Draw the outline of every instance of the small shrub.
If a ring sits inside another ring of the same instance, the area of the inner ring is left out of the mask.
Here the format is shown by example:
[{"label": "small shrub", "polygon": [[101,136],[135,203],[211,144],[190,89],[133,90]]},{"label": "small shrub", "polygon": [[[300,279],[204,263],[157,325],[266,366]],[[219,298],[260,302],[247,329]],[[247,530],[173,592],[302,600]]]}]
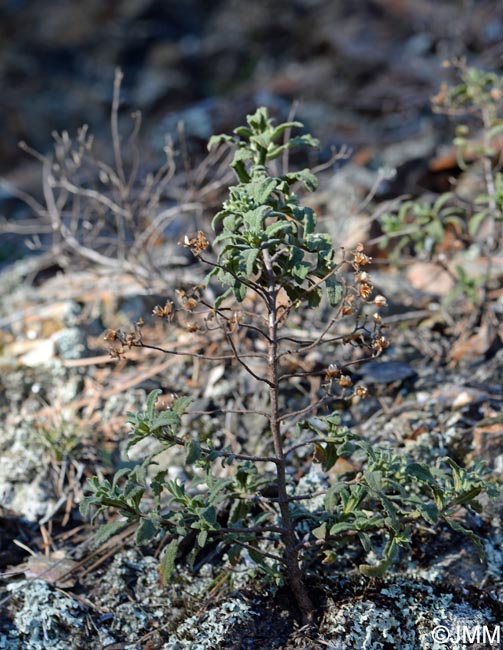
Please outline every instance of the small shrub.
[{"label": "small shrub", "polygon": [[[390,250],[390,261],[397,266],[402,265],[404,252],[433,261],[452,275],[455,285],[446,302],[450,304],[461,295],[471,302],[479,316],[484,307],[490,282],[494,255],[501,243],[503,220],[503,176],[501,172],[502,154],[503,120],[501,115],[503,92],[503,79],[494,73],[467,66],[463,60],[444,64],[455,70],[459,83],[449,86],[443,83],[439,92],[432,100],[435,111],[463,121],[457,125],[454,143],[457,149],[457,164],[463,171],[469,166],[478,166],[480,170],[480,193],[469,201],[454,191],[443,193],[430,202],[405,201],[392,210],[381,215],[380,221],[384,236],[380,241],[380,246]],[[486,260],[486,269],[484,275],[477,278],[469,277],[460,265],[450,266],[445,256],[437,253],[449,229],[454,233],[462,247],[476,245]]]},{"label": "small shrub", "polygon": [[[132,521],[138,521],[137,543],[145,543],[162,533],[170,538],[161,562],[165,581],[172,573],[182,540],[191,542],[196,552],[215,541],[234,564],[244,552],[273,582],[287,581],[305,623],[313,622],[315,610],[306,580],[318,560],[336,562],[341,549],[356,538],[368,555],[372,550],[379,561],[359,566],[367,577],[381,574],[410,542],[414,525],[422,521],[432,525],[444,520],[453,528],[467,533],[456,516],[462,506],[481,510],[476,498],[483,490],[493,491],[480,464],[467,472],[448,458],[426,467],[385,449],[376,448],[341,424],[340,414],[333,409],[339,398],[365,397],[365,386],[353,386],[348,370],[334,359],[335,347],[344,343],[373,358],[388,346],[378,311],[387,301],[374,292],[367,268],[371,261],[360,244],[352,252],[336,251],[328,234],[316,231],[316,214],[302,205],[292,189],[297,183],[312,191],[317,180],[309,170],[278,172],[279,158],[295,146],[316,146],[317,142],[307,134],[291,137],[290,130],[303,126],[297,122],[275,125],[262,107],[230,136],[213,137],[209,147],[228,142],[235,150],[232,166],[238,181],[212,223],[219,232],[214,242],[219,251],[216,259],[210,256],[208,239],[201,231],[183,242],[209,270],[206,282],[155,308],[154,313],[171,327],[180,322],[200,346],[198,352],[157,347],[168,354],[181,354],[201,360],[239,364],[268,399],[262,411],[230,408],[222,412],[263,417],[262,454],[245,446],[238,452],[215,435],[202,434],[181,425],[192,401],[186,396],[177,397],[169,409],[157,410],[159,390],[149,393],[145,411],[128,414],[132,429],[129,448],[147,438],[155,438],[163,449],[177,446],[184,450],[185,482],[168,479],[166,470],[156,469],[156,451],[132,468],[119,469],[111,482],[92,478],[81,511],[95,519],[112,508],[118,510],[125,519],[108,523],[101,529],[101,540]],[[325,476],[338,460],[359,453],[363,469],[346,472],[331,484],[327,479],[315,500],[311,492],[294,492],[293,459],[303,453],[303,463],[319,463]],[[114,355],[121,356],[131,347],[156,347],[143,342],[141,320],[133,332],[107,331],[106,338],[115,344]],[[315,397],[294,410],[290,395],[298,389],[298,380],[312,376],[321,380]],[[329,313],[322,329],[299,328],[303,315],[317,312]],[[307,355],[316,350],[326,362],[324,367],[305,370]],[[210,282],[224,288],[215,300],[209,298]],[[219,341],[218,354],[210,353],[210,341]]]}]

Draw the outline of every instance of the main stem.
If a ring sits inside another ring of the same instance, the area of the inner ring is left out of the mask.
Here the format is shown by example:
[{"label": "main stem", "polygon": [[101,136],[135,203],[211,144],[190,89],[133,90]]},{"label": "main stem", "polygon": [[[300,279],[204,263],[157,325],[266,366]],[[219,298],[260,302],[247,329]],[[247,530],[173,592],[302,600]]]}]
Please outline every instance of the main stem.
[{"label": "main stem", "polygon": [[277,460],[276,465],[278,500],[284,531],[282,536],[284,547],[284,557],[287,569],[287,579],[301,613],[303,624],[311,624],[314,619],[315,609],[305,585],[302,572],[299,563],[299,552],[289,508],[290,499],[287,492],[286,471],[286,462],[280,429],[279,396],[279,367],[278,348],[277,296],[278,290],[268,251],[264,251],[264,262],[269,275],[268,298],[268,332],[269,336],[268,351],[268,372],[269,382],[270,410],[269,420],[273,439],[275,456]]}]

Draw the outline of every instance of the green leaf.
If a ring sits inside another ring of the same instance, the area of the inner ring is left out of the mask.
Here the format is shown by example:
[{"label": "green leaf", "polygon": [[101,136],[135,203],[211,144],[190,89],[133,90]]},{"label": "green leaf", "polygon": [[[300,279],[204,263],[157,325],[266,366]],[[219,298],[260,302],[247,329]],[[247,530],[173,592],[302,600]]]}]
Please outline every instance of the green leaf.
[{"label": "green leaf", "polygon": [[395,507],[390,499],[381,494],[379,498],[385,509],[388,516],[386,522],[391,528],[395,533],[399,533],[400,529],[400,523]]},{"label": "green leaf", "polygon": [[435,503],[424,503],[417,507],[418,511],[425,520],[429,523],[433,525],[438,523],[439,517],[439,512],[437,507]]},{"label": "green leaf", "polygon": [[391,560],[382,560],[378,565],[373,565],[363,564],[359,565],[359,570],[361,574],[367,577],[372,578],[382,577],[391,564]]},{"label": "green leaf", "polygon": [[246,279],[250,279],[253,274],[253,270],[255,262],[259,253],[259,249],[246,249],[240,253],[240,258],[241,266],[245,275]]},{"label": "green leaf", "polygon": [[481,225],[487,216],[488,216],[489,212],[488,210],[484,210],[477,213],[472,216],[469,221],[468,226],[469,233],[471,237],[475,237]]},{"label": "green leaf", "polygon": [[242,126],[241,127],[237,127],[233,132],[237,135],[243,138],[248,139],[252,136],[252,132],[248,127]]},{"label": "green leaf", "polygon": [[195,440],[196,439],[191,439],[186,443],[185,448],[186,451],[185,462],[186,465],[191,465],[195,463],[201,456],[201,447],[199,441]]},{"label": "green leaf", "polygon": [[120,469],[114,474],[114,476],[112,481],[111,490],[113,492],[115,492],[118,483],[121,478],[126,475],[131,471],[131,467],[124,467]]},{"label": "green leaf", "polygon": [[271,141],[276,142],[279,137],[287,130],[293,128],[303,128],[303,123],[296,121],[291,122],[286,122],[279,125],[275,127],[271,135]]},{"label": "green leaf", "polygon": [[185,413],[188,407],[192,403],[192,398],[183,396],[177,398],[173,403],[171,409],[174,412],[180,417]]},{"label": "green leaf", "polygon": [[222,134],[220,135],[212,135],[209,140],[207,146],[208,150],[210,150],[222,143],[230,143],[234,142],[234,138],[231,136]]},{"label": "green leaf", "polygon": [[197,538],[197,542],[200,548],[202,548],[205,546],[208,536],[208,531],[206,530],[202,530],[198,533]]},{"label": "green leaf", "polygon": [[94,545],[97,547],[101,545],[121,530],[122,530],[131,523],[127,520],[113,520],[99,527],[94,539]]},{"label": "green leaf", "polygon": [[372,549],[371,539],[370,538],[368,534],[362,531],[361,531],[359,532],[358,533],[358,537],[363,548],[366,553],[369,553]]},{"label": "green leaf", "polygon": [[312,530],[312,534],[317,538],[315,539],[325,539],[327,534],[327,524],[328,523],[324,522],[319,526],[317,527]]},{"label": "green leaf", "polygon": [[156,415],[153,419],[151,425],[151,429],[157,429],[163,427],[177,427],[180,423],[180,419],[178,415],[171,410],[163,411]]},{"label": "green leaf", "polygon": [[158,529],[150,518],[143,518],[137,530],[136,535],[136,544],[141,545],[146,544],[152,540],[156,535],[158,533]]},{"label": "green leaf", "polygon": [[209,506],[200,513],[201,518],[208,524],[213,527],[216,523],[216,510],[214,506]]},{"label": "green leaf", "polygon": [[319,140],[313,137],[309,134],[303,134],[303,135],[291,138],[290,143],[291,146],[307,146],[315,148],[319,147]]},{"label": "green leaf", "polygon": [[286,174],[286,178],[291,182],[301,182],[305,186],[307,190],[312,192],[316,190],[318,186],[318,181],[316,176],[308,169],[303,169],[303,170]]},{"label": "green leaf", "polygon": [[247,550],[248,550],[250,557],[256,564],[260,564],[264,559],[264,557],[260,550],[249,546]]},{"label": "green leaf", "polygon": [[369,487],[373,492],[377,493],[381,493],[383,488],[382,481],[383,476],[381,471],[364,471],[364,477]]},{"label": "green leaf", "polygon": [[246,285],[240,282],[236,282],[233,287],[232,289],[236,299],[239,302],[243,302],[246,296],[247,290],[247,289]]},{"label": "green leaf", "polygon": [[251,232],[255,233],[259,233],[263,231],[263,221],[265,217],[268,210],[269,210],[268,206],[261,205],[254,209],[243,214],[243,219],[245,224]]},{"label": "green leaf", "polygon": [[257,206],[261,207],[258,209],[268,209],[264,205],[268,200],[270,195],[276,188],[277,183],[276,179],[265,178],[254,180],[248,184],[247,189],[249,195]]},{"label": "green leaf", "polygon": [[344,294],[344,288],[342,284],[338,281],[335,274],[326,279],[325,283],[328,301],[331,306],[334,307],[338,306]]},{"label": "green leaf", "polygon": [[306,207],[300,211],[303,215],[297,215],[297,211],[294,211],[294,217],[297,218],[301,217],[304,227],[304,237],[313,233],[316,225],[316,215],[314,211],[310,208]]},{"label": "green leaf", "polygon": [[485,554],[484,548],[481,539],[472,531],[468,529],[463,526],[457,521],[449,518],[445,518],[448,525],[455,531],[461,533],[465,535],[473,542],[476,547],[478,551],[479,557],[483,558]]},{"label": "green leaf", "polygon": [[179,541],[177,538],[173,538],[164,551],[161,557],[159,565],[159,572],[163,585],[166,585],[170,579],[174,570],[176,557],[179,546]]},{"label": "green leaf", "polygon": [[147,398],[146,403],[146,409],[147,415],[150,420],[153,420],[155,416],[155,406],[158,399],[162,392],[160,389],[155,389],[150,392]]},{"label": "green leaf", "polygon": [[242,183],[248,183],[250,180],[250,176],[246,168],[246,164],[245,163],[252,159],[252,155],[245,149],[239,149],[235,154],[231,165],[238,179]]},{"label": "green leaf", "polygon": [[324,504],[325,510],[329,513],[333,513],[337,505],[336,490],[332,485],[327,491],[324,498]]},{"label": "green leaf", "polygon": [[313,233],[305,237],[307,249],[311,252],[325,252],[332,251],[332,241],[330,235],[323,233]]},{"label": "green leaf", "polygon": [[350,531],[354,531],[354,526],[352,522],[340,522],[331,526],[329,533],[330,536],[334,536]]},{"label": "green leaf", "polygon": [[266,227],[265,233],[268,238],[272,238],[277,236],[281,233],[288,234],[294,234],[294,226],[291,222],[287,221],[277,221]]},{"label": "green leaf", "polygon": [[422,482],[428,483],[430,485],[436,485],[436,481],[432,475],[430,470],[425,466],[418,463],[409,463],[406,467],[406,472],[411,476],[417,479]]}]

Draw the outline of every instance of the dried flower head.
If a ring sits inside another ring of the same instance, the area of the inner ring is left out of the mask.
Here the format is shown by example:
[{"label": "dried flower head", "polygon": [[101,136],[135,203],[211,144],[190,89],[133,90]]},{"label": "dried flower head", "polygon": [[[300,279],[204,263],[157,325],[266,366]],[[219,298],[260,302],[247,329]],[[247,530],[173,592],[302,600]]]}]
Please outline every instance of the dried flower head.
[{"label": "dried flower head", "polygon": [[202,231],[198,231],[196,237],[190,239],[186,234],[183,242],[184,247],[189,247],[194,255],[196,256],[200,255],[203,251],[207,249],[209,245],[209,241],[208,240]]},{"label": "dried flower head", "polygon": [[339,379],[338,378],[338,383],[341,387],[345,388],[353,386],[352,385],[352,381],[350,377],[346,375],[341,375]]},{"label": "dried flower head", "polygon": [[173,302],[168,300],[163,307],[156,305],[153,310],[153,315],[160,318],[164,318],[171,322],[174,316],[174,306]]},{"label": "dried flower head", "polygon": [[365,385],[360,385],[356,387],[355,391],[355,395],[359,397],[360,398],[364,398],[368,396],[368,389]]},{"label": "dried flower head", "polygon": [[359,287],[359,294],[361,298],[365,300],[368,299],[373,290],[372,286],[364,282]]},{"label": "dried flower head", "polygon": [[204,328],[202,327],[198,324],[194,322],[188,322],[186,326],[186,330],[190,333],[194,333],[200,331],[204,331]]},{"label": "dried flower head", "polygon": [[353,266],[355,270],[359,270],[359,267],[368,265],[372,260],[372,258],[368,256],[364,253],[364,247],[360,242],[352,252],[353,256]]},{"label": "dried flower head", "polygon": [[388,339],[384,336],[380,336],[372,342],[372,347],[376,355],[379,355],[382,351],[390,346],[390,343]]},{"label": "dried flower head", "polygon": [[369,273],[365,271],[363,271],[357,273],[356,278],[357,283],[370,283],[371,278]]},{"label": "dried flower head", "polygon": [[330,380],[334,378],[339,376],[341,373],[341,371],[337,365],[332,363],[328,367],[325,372],[325,378],[326,380]]},{"label": "dried flower head", "polygon": [[242,322],[243,318],[243,316],[241,312],[234,312],[231,318],[230,318],[226,321],[226,325],[229,332],[234,332],[237,326]]},{"label": "dried flower head", "polygon": [[184,310],[193,311],[198,304],[198,300],[193,296],[188,294],[183,290],[176,290],[177,296]]},{"label": "dried flower head", "polygon": [[104,334],[104,340],[107,341],[115,341],[119,340],[119,338],[120,330],[107,329]]},{"label": "dried flower head", "polygon": [[125,358],[125,351],[123,347],[112,347],[109,349],[109,353],[111,358],[119,360]]},{"label": "dried flower head", "polygon": [[373,300],[373,304],[378,307],[385,307],[387,306],[387,302],[386,298],[382,295],[378,294],[380,295],[375,296]]}]

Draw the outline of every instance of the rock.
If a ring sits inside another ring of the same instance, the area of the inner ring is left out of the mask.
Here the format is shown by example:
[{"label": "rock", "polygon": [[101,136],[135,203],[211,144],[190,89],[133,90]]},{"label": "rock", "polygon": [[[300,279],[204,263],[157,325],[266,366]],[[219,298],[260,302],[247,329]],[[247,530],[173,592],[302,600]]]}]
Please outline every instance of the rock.
[{"label": "rock", "polygon": [[411,379],[417,376],[416,371],[405,362],[397,361],[385,361],[381,362],[377,361],[364,364],[359,370],[359,374],[363,375],[366,382],[371,383],[386,384]]}]

